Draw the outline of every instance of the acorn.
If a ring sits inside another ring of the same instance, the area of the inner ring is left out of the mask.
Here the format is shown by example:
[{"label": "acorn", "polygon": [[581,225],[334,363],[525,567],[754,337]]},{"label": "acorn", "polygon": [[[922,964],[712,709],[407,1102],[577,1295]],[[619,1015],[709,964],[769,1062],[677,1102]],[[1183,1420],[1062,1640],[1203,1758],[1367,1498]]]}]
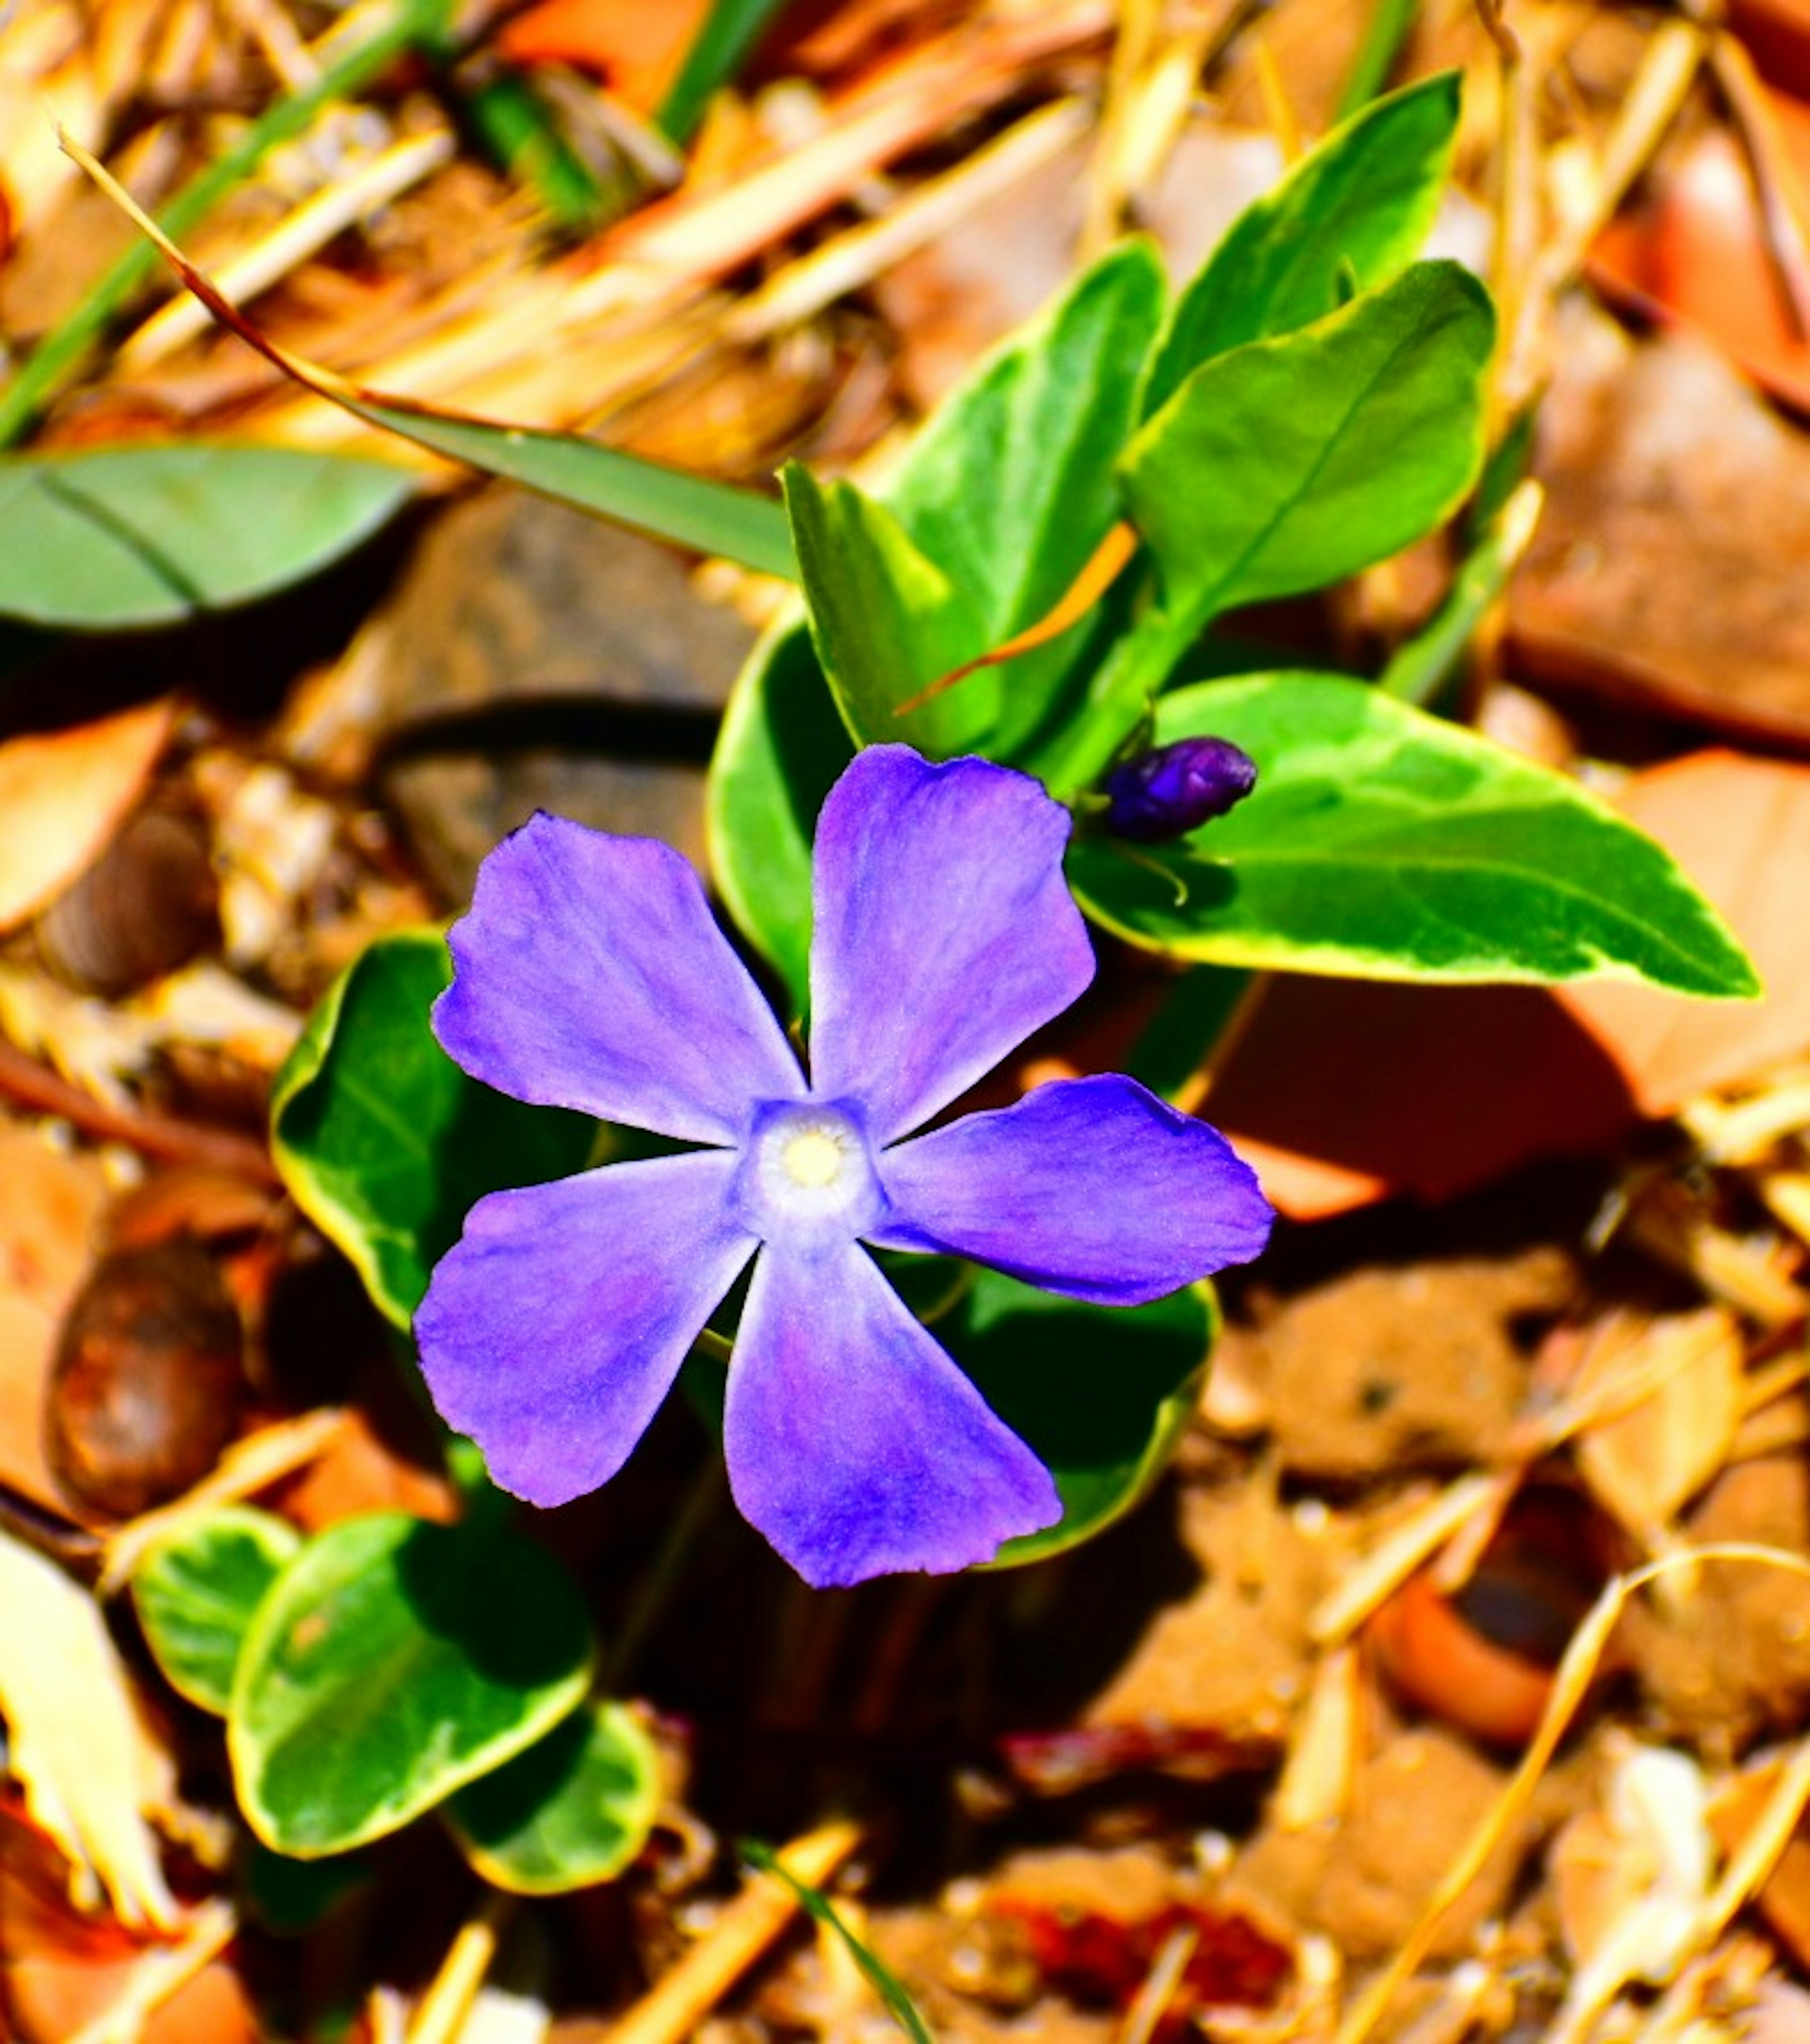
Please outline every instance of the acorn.
[{"label": "acorn", "polygon": [[72,1499],[104,1515],[131,1517],[179,1496],[209,1473],[238,1431],[244,1394],[242,1327],[236,1305],[212,1259],[185,1236],[147,1248],[117,1251],[101,1260],[67,1312],[50,1382],[46,1419],[46,1454],[53,1477]]},{"label": "acorn", "polygon": [[80,992],[116,999],[177,969],[209,948],[219,938],[218,888],[204,822],[186,809],[156,803],[128,818],[98,859],[42,912],[35,926],[38,951],[48,970]]}]

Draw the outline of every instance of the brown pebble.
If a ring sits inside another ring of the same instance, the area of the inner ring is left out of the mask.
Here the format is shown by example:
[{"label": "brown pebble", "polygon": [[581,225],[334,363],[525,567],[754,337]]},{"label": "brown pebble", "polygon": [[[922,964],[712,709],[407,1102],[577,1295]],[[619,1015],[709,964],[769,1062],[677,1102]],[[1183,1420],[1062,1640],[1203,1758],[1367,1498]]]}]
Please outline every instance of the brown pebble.
[{"label": "brown pebble", "polygon": [[101,1260],[65,1318],[51,1382],[46,1420],[46,1454],[55,1479],[72,1498],[104,1514],[130,1517],[178,1496],[206,1474],[237,1431],[244,1392],[242,1331],[237,1310],[213,1262],[193,1241],[181,1238],[151,1248],[116,1252]]}]

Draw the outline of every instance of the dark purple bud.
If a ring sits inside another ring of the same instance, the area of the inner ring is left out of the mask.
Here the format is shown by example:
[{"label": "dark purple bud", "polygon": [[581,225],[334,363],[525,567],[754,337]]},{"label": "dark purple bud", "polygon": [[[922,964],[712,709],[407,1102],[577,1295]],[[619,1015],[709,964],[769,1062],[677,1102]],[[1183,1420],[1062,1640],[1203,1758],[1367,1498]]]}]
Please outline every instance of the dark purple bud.
[{"label": "dark purple bud", "polygon": [[1145,751],[1112,769],[1102,784],[1109,804],[1106,828],[1113,836],[1152,843],[1178,837],[1227,813],[1254,789],[1257,778],[1257,766],[1237,745],[1220,738],[1189,737]]}]

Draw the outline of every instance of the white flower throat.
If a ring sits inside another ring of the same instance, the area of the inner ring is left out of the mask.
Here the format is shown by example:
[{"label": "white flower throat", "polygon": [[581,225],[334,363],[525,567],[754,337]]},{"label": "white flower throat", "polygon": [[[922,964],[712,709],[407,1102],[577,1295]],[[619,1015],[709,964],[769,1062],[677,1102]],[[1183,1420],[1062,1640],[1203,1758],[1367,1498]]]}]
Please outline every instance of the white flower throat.
[{"label": "white flower throat", "polygon": [[845,1104],[774,1102],[759,1108],[738,1180],[739,1203],[747,1224],[762,1239],[802,1243],[854,1238],[878,1225],[887,1206],[859,1112]]}]

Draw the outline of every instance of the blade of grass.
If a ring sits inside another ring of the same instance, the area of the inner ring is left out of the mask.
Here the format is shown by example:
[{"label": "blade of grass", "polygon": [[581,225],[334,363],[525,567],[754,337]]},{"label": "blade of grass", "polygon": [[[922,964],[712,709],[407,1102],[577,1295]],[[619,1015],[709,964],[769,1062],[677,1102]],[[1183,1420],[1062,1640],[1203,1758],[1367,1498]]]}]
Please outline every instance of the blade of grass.
[{"label": "blade of grass", "polygon": [[778,0],[716,0],[658,112],[658,124],[674,142],[682,144],[688,139],[711,94],[732,77],[778,9]]},{"label": "blade of grass", "polygon": [[740,1853],[751,1865],[782,1881],[813,1919],[832,1930],[843,1942],[862,1973],[901,2028],[917,2044],[935,2043],[908,1992],[868,1946],[851,1931],[821,1891],[792,1875],[772,1850],[752,1840],[742,1841]]},{"label": "blade of grass", "polygon": [[1375,0],[1361,44],[1343,86],[1336,111],[1336,119],[1341,121],[1355,114],[1385,89],[1418,12],[1418,0]]},{"label": "blade of grass", "polygon": [[[237,142],[189,182],[164,209],[159,224],[170,236],[186,234],[256,167],[267,152],[304,133],[327,106],[353,97],[405,51],[433,47],[445,36],[452,0],[395,0],[369,34],[325,68],[311,86],[273,104],[248,126]],[[127,250],[68,317],[44,340],[0,395],[0,448],[11,446],[24,437],[48,403],[75,375],[90,349],[156,270],[159,252],[147,242]]]},{"label": "blade of grass", "polygon": [[295,382],[365,421],[438,453],[574,505],[703,552],[725,555],[759,571],[790,579],[797,574],[785,516],[778,503],[751,491],[655,463],[577,436],[501,425],[367,390],[293,354],[263,335],[187,258],[86,150],[65,135],[63,147],[163,253],[189,289],[219,321]]}]

